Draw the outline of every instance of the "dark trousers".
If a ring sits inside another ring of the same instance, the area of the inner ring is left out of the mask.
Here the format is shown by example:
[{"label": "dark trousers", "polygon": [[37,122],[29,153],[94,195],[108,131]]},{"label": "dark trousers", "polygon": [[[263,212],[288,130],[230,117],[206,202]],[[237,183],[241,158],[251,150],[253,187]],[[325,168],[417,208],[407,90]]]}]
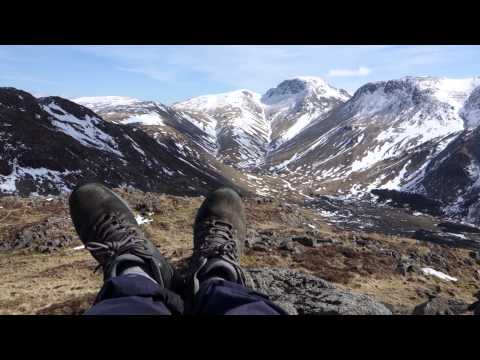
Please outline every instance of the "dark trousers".
[{"label": "dark trousers", "polygon": [[178,315],[186,313],[200,315],[287,315],[285,311],[270,301],[267,296],[240,285],[222,280],[208,280],[202,283],[199,291],[196,295],[188,311],[184,311],[184,302],[180,296],[167,289],[162,288],[155,282],[143,276],[130,274],[113,278],[105,282],[92,307],[84,313],[88,315]]}]

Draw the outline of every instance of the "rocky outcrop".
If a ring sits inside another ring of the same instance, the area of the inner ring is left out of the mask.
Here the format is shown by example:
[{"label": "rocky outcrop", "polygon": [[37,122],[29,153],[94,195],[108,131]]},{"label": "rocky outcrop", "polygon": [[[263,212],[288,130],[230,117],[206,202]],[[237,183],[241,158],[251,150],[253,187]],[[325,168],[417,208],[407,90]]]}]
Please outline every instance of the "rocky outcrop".
[{"label": "rocky outcrop", "polygon": [[80,184],[93,181],[102,182],[111,187],[131,186],[145,191],[162,192],[180,195],[205,194],[221,186],[230,186],[241,192],[242,190],[223,175],[216,168],[199,157],[191,156],[194,151],[188,145],[172,138],[163,140],[156,139],[140,129],[124,125],[107,122],[87,108],[60,97],[36,98],[28,93],[17,89],[0,87],[0,196],[15,194],[20,196],[35,194],[46,195],[57,194],[70,191]]},{"label": "rocky outcrop", "polygon": [[21,230],[9,241],[2,242],[0,245],[0,250],[6,251],[11,250],[20,250],[44,253],[48,253],[81,244],[76,235],[72,231],[71,219],[63,217],[57,217],[55,218],[49,218],[45,220],[25,227]]},{"label": "rocky outcrop", "polygon": [[414,238],[423,241],[430,242],[435,244],[447,246],[452,247],[463,248],[473,250],[480,250],[480,241],[474,239],[470,239],[463,235],[451,234],[449,233],[437,232],[421,229],[414,232]]},{"label": "rocky outcrop", "polygon": [[451,299],[447,299],[442,297],[435,297],[415,307],[412,315],[457,315],[462,314],[467,311],[468,305],[464,303]]},{"label": "rocky outcrop", "polygon": [[268,295],[274,301],[285,309],[289,314],[312,315],[390,315],[393,313],[384,305],[377,302],[367,295],[354,294],[343,290],[336,289],[334,285],[320,278],[298,271],[288,269],[272,268],[248,269],[249,285],[253,288]]},{"label": "rocky outcrop", "polygon": [[449,221],[445,221],[438,224],[438,227],[442,229],[442,231],[453,233],[480,233],[480,228],[473,226],[465,224],[456,223]]},{"label": "rocky outcrop", "polygon": [[418,194],[404,192],[395,190],[381,189],[375,189],[370,192],[374,195],[378,196],[378,202],[382,203],[388,201],[391,206],[400,207],[407,207],[413,210],[419,211],[436,216],[442,216],[442,203],[438,201],[430,199],[422,195]]}]

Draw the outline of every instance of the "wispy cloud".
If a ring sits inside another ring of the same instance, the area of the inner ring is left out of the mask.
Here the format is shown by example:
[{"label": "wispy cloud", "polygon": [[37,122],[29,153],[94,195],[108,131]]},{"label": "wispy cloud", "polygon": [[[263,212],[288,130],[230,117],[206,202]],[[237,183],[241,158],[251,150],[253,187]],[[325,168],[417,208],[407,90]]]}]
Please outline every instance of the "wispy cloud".
[{"label": "wispy cloud", "polygon": [[358,77],[365,76],[369,75],[372,71],[367,67],[361,66],[357,68],[359,69],[333,69],[328,72],[327,76],[332,77]]},{"label": "wispy cloud", "polygon": [[26,88],[30,86],[49,93],[61,93],[68,92],[85,95],[98,94],[124,94],[135,97],[150,98],[167,102],[182,100],[188,97],[243,88],[249,89],[260,93],[278,85],[281,81],[303,75],[324,76],[336,87],[346,89],[352,92],[367,82],[399,78],[409,75],[425,75],[459,77],[478,75],[478,58],[480,54],[480,46],[412,46],[370,45],[352,46],[344,45],[312,46],[290,45],[281,46],[257,45],[215,46],[211,45],[157,46],[126,46],[0,46],[0,83]]},{"label": "wispy cloud", "polygon": [[61,83],[57,81],[53,81],[33,76],[27,76],[18,74],[8,75],[1,74],[0,76],[0,80],[9,81],[20,82],[37,84],[50,85],[60,85]]},{"label": "wispy cloud", "polygon": [[113,64],[113,69],[133,73],[171,85],[175,88],[193,95],[244,88],[262,92],[284,80],[293,78],[300,75],[325,76],[332,80],[332,85],[353,91],[367,81],[384,80],[422,72],[428,75],[430,65],[443,64],[459,51],[445,46],[299,46],[237,45],[239,46],[95,46],[75,47],[86,53],[106,59]]},{"label": "wispy cloud", "polygon": [[153,79],[158,80],[163,82],[167,82],[175,80],[176,76],[175,71],[164,71],[160,69],[150,66],[145,67],[136,68],[122,67],[117,67],[117,70],[135,73],[141,74]]}]

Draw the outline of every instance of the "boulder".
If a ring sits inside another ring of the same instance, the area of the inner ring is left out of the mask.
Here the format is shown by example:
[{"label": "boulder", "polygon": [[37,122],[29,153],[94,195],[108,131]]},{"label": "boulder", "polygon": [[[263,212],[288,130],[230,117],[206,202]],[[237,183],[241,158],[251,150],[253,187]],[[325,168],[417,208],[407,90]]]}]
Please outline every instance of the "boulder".
[{"label": "boulder", "polygon": [[398,263],[397,270],[398,272],[404,276],[405,276],[409,273],[421,273],[421,268],[417,265],[407,261],[401,261]]},{"label": "boulder", "polygon": [[281,250],[294,251],[295,247],[295,246],[294,242],[290,239],[286,239],[286,240],[281,241],[278,247]]},{"label": "boulder", "polygon": [[245,246],[248,248],[252,248],[254,244],[261,240],[261,239],[256,231],[248,228],[245,241]]},{"label": "boulder", "polygon": [[317,246],[317,239],[314,238],[310,236],[293,236],[291,240],[299,243],[305,246],[310,247],[314,247],[316,244]]},{"label": "boulder", "polygon": [[393,313],[386,306],[365,295],[354,294],[347,291],[336,289],[334,285],[318,277],[295,270],[276,268],[247,269],[247,284],[256,290],[266,294],[275,302],[284,308],[289,314],[334,315],[390,315]]},{"label": "boulder", "polygon": [[478,251],[471,251],[469,254],[469,255],[476,263],[480,265],[480,252]]},{"label": "boulder", "polygon": [[412,314],[415,315],[456,315],[461,314],[467,311],[468,305],[464,303],[455,300],[442,297],[438,296],[430,299],[422,304],[416,306]]},{"label": "boulder", "polygon": [[2,243],[0,247],[0,250],[24,250],[44,253],[48,253],[71,246],[80,244],[78,237],[74,234],[71,221],[70,219],[59,217],[53,217],[37,223],[31,224],[18,231],[13,238]]},{"label": "boulder", "polygon": [[258,243],[254,243],[252,247],[252,250],[262,252],[268,252],[270,249],[268,245],[262,242],[256,242]]}]

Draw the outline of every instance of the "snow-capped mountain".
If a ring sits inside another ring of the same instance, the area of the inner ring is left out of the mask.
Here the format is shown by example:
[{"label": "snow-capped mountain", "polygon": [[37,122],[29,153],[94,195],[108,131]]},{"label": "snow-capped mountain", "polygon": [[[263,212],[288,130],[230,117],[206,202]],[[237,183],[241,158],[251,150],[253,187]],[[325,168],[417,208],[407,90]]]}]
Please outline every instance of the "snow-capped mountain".
[{"label": "snow-capped mountain", "polygon": [[[227,165],[230,153],[227,145],[228,139],[228,130],[220,131],[217,139],[216,125],[217,121],[209,115],[203,112],[187,112],[154,102],[148,101],[140,101],[136,99],[112,97],[102,97],[100,98],[82,98],[73,100],[84,104],[97,112],[103,119],[136,129],[139,129],[148,134],[156,141],[163,146],[167,146],[172,153],[199,169],[207,168],[211,171],[220,174],[243,189],[265,195],[268,190],[278,181],[271,178],[262,178],[237,170],[238,166],[234,167]],[[145,116],[162,119],[154,122],[143,121]],[[235,103],[232,99],[227,97],[224,102]],[[262,155],[253,155],[253,158],[257,159]],[[222,146],[222,151],[219,151],[218,146]],[[242,124],[236,124],[241,128]]]},{"label": "snow-capped mountain", "polygon": [[270,139],[270,126],[265,116],[265,112],[260,100],[260,95],[247,90],[240,90],[221,94],[201,96],[173,105],[174,109],[190,117],[193,123],[216,139],[217,149],[217,158],[226,164],[233,165],[238,168],[247,168],[259,165],[264,159]]},{"label": "snow-capped mountain", "polygon": [[284,81],[262,95],[243,89],[225,93],[200,96],[168,106],[156,102],[116,96],[73,98],[73,101],[89,108],[107,120],[119,124],[134,125],[155,136],[169,136],[177,139],[185,137],[221,162],[239,169],[257,169],[263,164],[268,153],[296,135],[312,123],[320,121],[334,108],[347,100],[350,96],[346,91],[337,89],[326,83],[323,79],[315,77],[301,77]]},{"label": "snow-capped mountain", "polygon": [[270,145],[271,149],[275,149],[284,142],[289,140],[306,128],[314,121],[320,121],[334,108],[348,100],[350,96],[345,90],[332,87],[322,79],[317,77],[300,77],[293,79],[284,81],[276,87],[269,90],[262,96],[261,101],[265,109],[266,116],[271,128],[271,141]]},{"label": "snow-capped mountain", "polygon": [[460,112],[460,113],[463,118],[465,122],[465,127],[469,129],[474,129],[480,125],[480,86],[477,86],[471,93],[467,100],[464,104]]},{"label": "snow-capped mountain", "polygon": [[106,120],[117,124],[132,125],[141,128],[151,134],[154,138],[171,137],[179,141],[181,137],[186,137],[209,153],[214,154],[216,150],[215,140],[207,133],[201,130],[191,122],[191,119],[185,117],[173,109],[158,102],[152,101],[145,101],[133,98],[113,96],[105,96],[101,97],[85,97],[72,99],[72,101],[89,108]]},{"label": "snow-capped mountain", "polygon": [[415,177],[405,186],[404,190],[422,194],[430,198],[441,201],[444,205],[444,209],[447,215],[464,220],[471,223],[480,224],[480,127],[477,126],[480,122],[480,86],[478,86],[471,93],[460,111],[465,121],[465,129],[436,156],[424,165],[420,175]]},{"label": "snow-capped mountain", "polygon": [[407,77],[401,79],[367,84],[360,88],[349,101],[331,111],[326,118],[313,124],[307,129],[281,146],[269,157],[267,165],[271,171],[281,172],[298,187],[308,188],[309,192],[337,192],[353,194],[379,187],[393,189],[409,187],[414,179],[422,175],[427,163],[444,149],[465,129],[467,123],[474,124],[471,119],[463,120],[471,114],[475,114],[475,105],[468,102],[470,96],[476,94],[475,88],[480,84],[477,78],[460,80],[428,77]]},{"label": "snow-capped mountain", "polygon": [[147,125],[152,125],[165,126],[164,120],[168,117],[168,108],[158,102],[150,101],[144,101],[133,98],[117,96],[103,96],[99,97],[84,97],[72,99],[72,101],[88,108],[111,122],[119,124],[130,124],[141,123]]},{"label": "snow-capped mountain", "polygon": [[337,194],[344,196],[361,196],[376,188],[393,189],[421,194],[441,202],[449,215],[473,220],[480,211],[480,149],[477,145],[480,140],[480,78],[452,79],[429,77],[411,77],[365,84],[352,95],[332,87],[320,78],[302,77],[284,81],[262,95],[246,90],[197,97],[169,106],[155,102],[123,97],[91,97],[68,100],[56,97],[37,99],[25,92],[9,88],[0,89],[0,140],[3,146],[0,152],[0,190],[4,192],[46,193],[70,189],[79,182],[95,179],[114,186],[130,184],[140,189],[176,193],[204,193],[223,184],[235,185],[242,191],[283,198],[307,199],[314,195]]},{"label": "snow-capped mountain", "polygon": [[248,90],[239,90],[227,93],[202,96],[178,103],[172,107],[176,110],[182,112],[184,116],[189,116],[196,125],[216,139],[218,157],[221,161],[239,168],[257,168],[264,162],[268,152],[274,150],[282,143],[292,138],[315,121],[321,121],[326,114],[334,108],[347,100],[351,96],[344,90],[338,90],[326,83],[323,79],[314,77],[301,77],[284,81],[276,87],[268,90],[263,96]]},{"label": "snow-capped mountain", "polygon": [[25,195],[34,193],[47,194],[70,190],[77,185],[86,181],[101,181],[111,186],[125,186],[130,185],[143,190],[168,192],[182,194],[205,194],[210,190],[226,184],[237,187],[228,179],[211,166],[188,156],[172,141],[161,143],[137,128],[105,121],[91,110],[68,100],[58,97],[36,98],[26,92],[12,88],[0,88],[0,138],[2,146],[0,150],[0,193],[11,193]]}]

